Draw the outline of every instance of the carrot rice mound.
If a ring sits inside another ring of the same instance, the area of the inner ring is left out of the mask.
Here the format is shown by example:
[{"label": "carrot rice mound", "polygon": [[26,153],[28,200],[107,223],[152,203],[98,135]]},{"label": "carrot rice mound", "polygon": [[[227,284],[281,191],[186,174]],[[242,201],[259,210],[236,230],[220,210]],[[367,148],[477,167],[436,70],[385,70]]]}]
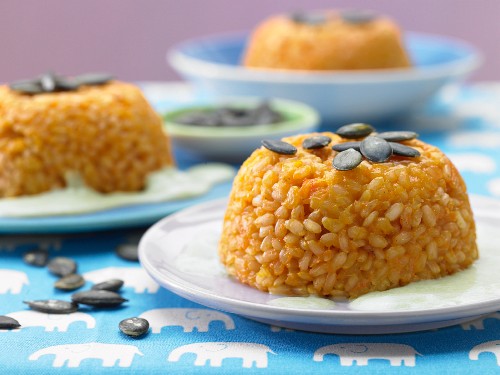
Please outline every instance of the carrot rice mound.
[{"label": "carrot rice mound", "polygon": [[[235,179],[224,220],[222,234],[219,245],[219,255],[228,272],[243,283],[270,293],[292,295],[312,295],[353,298],[372,291],[381,291],[404,285],[417,280],[432,279],[455,273],[468,267],[478,258],[474,220],[464,182],[457,170],[448,158],[437,148],[417,140],[401,142],[420,151],[421,157],[411,159],[395,156],[385,163],[372,163],[364,159],[359,166],[349,171],[338,171],[332,167],[332,159],[338,153],[329,146],[318,150],[305,150],[300,146],[308,134],[283,139],[297,147],[298,153],[291,156],[281,155],[260,147],[245,161]],[[331,145],[347,141],[332,133],[321,133],[333,139]]]},{"label": "carrot rice mound", "polygon": [[6,86],[0,86],[0,197],[11,197],[34,194],[65,186],[65,173],[77,172],[87,185],[100,192],[137,191],[143,188],[148,174],[165,166],[174,164],[168,139],[163,130],[162,122],[135,85],[115,81],[99,86],[84,86],[75,91],[29,95],[20,94]]}]

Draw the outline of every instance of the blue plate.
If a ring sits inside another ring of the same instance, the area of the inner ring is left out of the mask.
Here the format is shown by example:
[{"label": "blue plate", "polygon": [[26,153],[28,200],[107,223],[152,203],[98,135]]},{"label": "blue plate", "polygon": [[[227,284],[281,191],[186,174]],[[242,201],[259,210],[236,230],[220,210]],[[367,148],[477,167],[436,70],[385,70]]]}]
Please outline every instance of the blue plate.
[{"label": "blue plate", "polygon": [[214,186],[207,194],[196,198],[165,202],[127,206],[88,214],[25,218],[0,218],[0,233],[8,234],[23,233],[68,233],[115,229],[120,228],[144,226],[150,225],[167,215],[195,204],[202,203],[216,198],[227,197],[231,188],[231,181]]},{"label": "blue plate", "polygon": [[248,38],[248,34],[238,34],[204,37],[182,43],[170,50],[167,56],[169,62],[180,74],[193,83],[198,90],[199,95],[214,99],[233,96],[277,97],[304,102],[317,109],[324,121],[334,125],[338,125],[349,122],[373,122],[387,119],[410,112],[429,101],[440,89],[449,84],[459,82],[479,66],[482,59],[477,50],[472,46],[462,41],[451,38],[417,33],[406,33],[405,42],[414,64],[413,68],[357,71],[311,71],[256,69],[247,68],[241,65],[241,60]]}]

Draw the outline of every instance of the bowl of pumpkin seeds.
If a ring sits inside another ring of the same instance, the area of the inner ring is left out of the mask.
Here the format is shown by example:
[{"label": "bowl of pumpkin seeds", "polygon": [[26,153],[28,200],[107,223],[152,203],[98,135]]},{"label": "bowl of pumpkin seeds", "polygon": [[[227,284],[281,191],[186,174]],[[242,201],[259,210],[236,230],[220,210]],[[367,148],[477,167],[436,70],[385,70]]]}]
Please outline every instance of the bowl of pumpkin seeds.
[{"label": "bowl of pumpkin seeds", "polygon": [[299,102],[281,99],[234,98],[207,103],[195,104],[168,112],[163,117],[166,130],[173,142],[174,148],[208,161],[221,161],[233,163],[238,163],[244,160],[259,146],[262,139],[279,139],[296,134],[314,132],[319,128],[320,119],[318,113],[312,107]]}]

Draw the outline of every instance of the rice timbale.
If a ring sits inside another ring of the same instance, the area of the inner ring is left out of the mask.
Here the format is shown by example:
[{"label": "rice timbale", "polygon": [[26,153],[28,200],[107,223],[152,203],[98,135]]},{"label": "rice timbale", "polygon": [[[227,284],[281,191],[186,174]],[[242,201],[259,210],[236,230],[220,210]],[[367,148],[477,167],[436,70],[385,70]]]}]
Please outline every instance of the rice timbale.
[{"label": "rice timbale", "polygon": [[389,18],[380,16],[363,19],[352,19],[341,12],[325,11],[318,14],[314,14],[300,18],[287,15],[281,15],[272,17],[258,25],[252,34],[243,57],[243,64],[248,67],[259,68],[303,70],[348,70],[371,69],[406,68],[411,66],[410,59],[405,49],[400,30],[397,24]]},{"label": "rice timbale", "polygon": [[65,174],[70,171],[78,173],[87,185],[100,192],[137,191],[143,188],[148,174],[165,166],[174,164],[168,138],[164,132],[161,119],[145,99],[137,86],[117,81],[112,81],[106,84],[93,86],[84,85],[74,91],[56,92],[28,95],[13,90],[7,86],[0,86],[0,197],[10,197],[34,194],[65,186]]},{"label": "rice timbale", "polygon": [[451,161],[437,148],[416,139],[400,142],[419,151],[420,157],[409,158],[394,155],[386,162],[376,164],[364,159],[355,169],[344,171],[336,170],[331,164],[337,153],[330,146],[348,141],[332,133],[321,133],[332,140],[329,146],[315,150],[303,149],[302,142],[312,135],[301,135],[283,139],[297,148],[295,155],[280,155],[261,146],[244,163],[236,176],[225,215],[219,247],[219,255],[228,272],[243,283],[274,294],[299,295],[312,295],[353,298],[372,291],[381,291],[400,286],[419,280],[438,278],[464,269],[471,265],[478,256],[474,219],[463,179]]}]

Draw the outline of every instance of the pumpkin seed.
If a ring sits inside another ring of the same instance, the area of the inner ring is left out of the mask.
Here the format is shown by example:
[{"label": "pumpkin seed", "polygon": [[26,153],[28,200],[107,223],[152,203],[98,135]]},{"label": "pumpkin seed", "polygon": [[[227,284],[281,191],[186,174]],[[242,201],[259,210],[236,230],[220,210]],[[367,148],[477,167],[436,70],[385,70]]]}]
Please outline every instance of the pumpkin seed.
[{"label": "pumpkin seed", "polygon": [[8,316],[0,316],[0,330],[5,329],[13,329],[21,327],[20,323],[15,319]]},{"label": "pumpkin seed", "polygon": [[362,123],[352,123],[354,124],[345,125],[339,128],[336,133],[340,136],[344,138],[353,139],[365,137],[372,133],[375,129],[371,125]]},{"label": "pumpkin seed", "polygon": [[316,136],[314,136],[307,138],[303,141],[302,146],[305,149],[318,149],[326,147],[331,142],[331,138],[326,136],[320,135]]},{"label": "pumpkin seed", "polygon": [[55,275],[63,277],[77,272],[77,265],[75,261],[69,258],[65,257],[56,257],[49,261],[47,266],[50,272]]},{"label": "pumpkin seed", "polygon": [[46,313],[59,314],[66,314],[74,312],[78,310],[78,304],[74,302],[70,302],[59,300],[54,300],[50,299],[48,300],[44,300],[24,301],[22,302],[28,304],[29,307],[34,310]]},{"label": "pumpkin seed", "polygon": [[35,249],[24,253],[23,257],[23,261],[27,264],[38,267],[43,267],[47,265],[49,255],[47,250],[42,249]]},{"label": "pumpkin seed", "polygon": [[78,303],[98,307],[116,307],[129,300],[123,298],[118,294],[114,292],[110,291],[102,290],[91,290],[89,291],[79,292],[72,295],[72,301]]},{"label": "pumpkin seed", "polygon": [[44,74],[40,77],[40,82],[42,89],[46,92],[51,92],[55,91],[57,85],[56,83],[56,79],[54,75],[54,74],[49,72]]},{"label": "pumpkin seed", "polygon": [[61,278],[54,283],[54,287],[58,289],[63,290],[70,291],[75,290],[81,287],[85,284],[85,280],[81,275],[75,274],[70,274]]},{"label": "pumpkin seed", "polygon": [[392,154],[392,148],[387,141],[381,138],[374,136],[369,136],[362,141],[360,147],[361,152],[364,157],[373,162],[377,163],[384,162],[388,160]]},{"label": "pumpkin seed", "polygon": [[386,132],[378,133],[376,136],[380,138],[384,139],[389,142],[397,142],[415,139],[416,138],[418,137],[418,134],[414,132],[410,131],[388,131],[390,132]]},{"label": "pumpkin seed", "polygon": [[360,150],[360,146],[361,142],[344,142],[346,143],[341,143],[333,145],[332,148],[334,151],[341,152],[346,150],[350,148],[352,148],[358,151]]},{"label": "pumpkin seed", "polygon": [[27,94],[31,94],[31,95],[43,93],[43,90],[41,86],[38,81],[33,80],[27,81],[28,80],[24,81],[19,81],[11,83],[9,86],[12,90],[22,93]]},{"label": "pumpkin seed", "polygon": [[105,73],[86,73],[88,74],[83,74],[78,76],[74,78],[75,83],[79,85],[100,85],[105,84],[112,80],[113,80],[113,76],[110,75]]},{"label": "pumpkin seed", "polygon": [[413,148],[399,143],[393,142],[389,142],[390,145],[393,151],[393,154],[401,156],[410,157],[418,157],[421,155],[419,151]]},{"label": "pumpkin seed", "polygon": [[120,290],[124,283],[123,280],[117,279],[112,279],[96,284],[94,284],[91,289],[94,290],[104,290],[116,292],[116,291]]},{"label": "pumpkin seed", "polygon": [[313,26],[320,25],[326,23],[327,20],[326,15],[318,12],[313,13],[301,12],[297,12],[292,14],[288,17],[294,22]]},{"label": "pumpkin seed", "polygon": [[366,10],[345,10],[340,13],[341,18],[346,22],[354,24],[360,24],[370,22],[377,18],[377,14],[373,12]]},{"label": "pumpkin seed", "polygon": [[116,254],[123,259],[131,261],[138,261],[138,246],[134,244],[123,244],[116,247]]},{"label": "pumpkin seed", "polygon": [[362,156],[359,152],[352,148],[343,151],[336,155],[333,161],[333,165],[337,170],[344,171],[351,170],[355,168],[360,164],[362,160]]},{"label": "pumpkin seed", "polygon": [[279,154],[288,155],[293,155],[297,153],[297,151],[296,147],[288,143],[278,140],[262,140],[262,145],[269,150]]},{"label": "pumpkin seed", "polygon": [[149,323],[146,319],[137,317],[128,318],[123,320],[119,323],[119,327],[120,331],[129,336],[133,337],[137,337],[142,335],[146,333],[149,329]]}]

